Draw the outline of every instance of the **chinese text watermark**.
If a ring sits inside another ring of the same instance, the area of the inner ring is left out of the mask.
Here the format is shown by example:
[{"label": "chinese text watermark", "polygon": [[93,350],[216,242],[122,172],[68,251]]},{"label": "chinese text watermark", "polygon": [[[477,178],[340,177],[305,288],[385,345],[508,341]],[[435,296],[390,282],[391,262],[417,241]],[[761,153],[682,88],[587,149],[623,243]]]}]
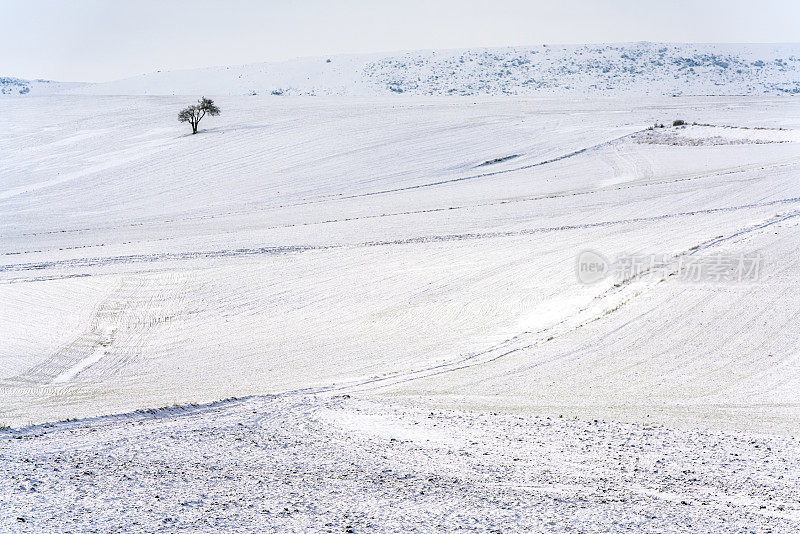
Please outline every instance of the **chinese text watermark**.
[{"label": "chinese text watermark", "polygon": [[660,278],[673,277],[685,282],[706,283],[740,283],[757,281],[761,274],[764,259],[758,254],[729,254],[719,253],[710,255],[690,254],[677,256],[666,254],[618,254],[612,261],[599,252],[588,250],[578,254],[576,265],[576,274],[579,281],[584,284],[593,284],[605,279],[611,279],[617,282],[648,276]]}]

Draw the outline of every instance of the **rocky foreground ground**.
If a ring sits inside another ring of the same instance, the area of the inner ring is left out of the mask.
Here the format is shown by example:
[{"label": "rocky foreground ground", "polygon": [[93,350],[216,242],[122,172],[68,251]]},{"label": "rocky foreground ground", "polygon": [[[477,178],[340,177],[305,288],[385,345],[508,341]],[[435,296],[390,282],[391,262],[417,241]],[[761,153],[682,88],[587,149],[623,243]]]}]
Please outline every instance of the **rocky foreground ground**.
[{"label": "rocky foreground ground", "polygon": [[391,532],[461,530],[496,532],[528,531],[599,532],[797,532],[800,527],[800,443],[796,438],[672,429],[601,421],[510,414],[427,409],[417,404],[343,396],[287,395],[226,401],[206,406],[177,407],[0,432],[0,532],[267,531]]}]

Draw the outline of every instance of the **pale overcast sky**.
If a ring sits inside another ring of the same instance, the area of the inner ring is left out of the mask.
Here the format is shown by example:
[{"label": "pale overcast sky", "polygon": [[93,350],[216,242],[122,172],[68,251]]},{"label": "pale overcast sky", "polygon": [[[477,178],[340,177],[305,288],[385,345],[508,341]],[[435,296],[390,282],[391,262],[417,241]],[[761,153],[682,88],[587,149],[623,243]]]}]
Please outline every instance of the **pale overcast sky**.
[{"label": "pale overcast sky", "polygon": [[107,81],[151,71],[290,59],[296,57],[401,50],[492,46],[640,41],[699,42],[800,42],[800,1],[796,0],[655,0],[486,0],[328,0],[283,1],[207,0],[0,0],[0,76],[78,81]]}]

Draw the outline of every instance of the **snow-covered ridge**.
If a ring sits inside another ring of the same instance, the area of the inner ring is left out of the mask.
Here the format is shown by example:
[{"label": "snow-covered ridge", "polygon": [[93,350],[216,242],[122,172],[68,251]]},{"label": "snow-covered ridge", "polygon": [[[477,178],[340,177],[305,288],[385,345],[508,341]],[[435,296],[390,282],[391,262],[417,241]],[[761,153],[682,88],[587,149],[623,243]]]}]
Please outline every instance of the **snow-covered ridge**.
[{"label": "snow-covered ridge", "polygon": [[415,53],[380,60],[366,66],[365,73],[372,79],[394,91],[416,94],[514,94],[518,95],[580,93],[591,95],[604,93],[675,94],[707,95],[720,94],[800,93],[800,45],[714,45],[633,43],[614,45],[553,46],[475,50],[425,55]]},{"label": "snow-covered ridge", "polygon": [[0,76],[0,95],[57,94],[67,92],[89,84],[77,82],[59,82],[40,79],[32,80],[28,80],[12,77],[6,77]]},{"label": "snow-covered ridge", "polygon": [[[542,45],[538,46],[407,52],[295,59],[287,62],[214,67],[189,70],[157,72],[111,82],[63,88],[64,92],[110,95],[300,95],[375,96],[397,94],[424,95],[613,95],[622,94],[685,95],[800,94],[800,44],[671,44],[643,42],[637,43],[558,46]],[[31,87],[31,94],[38,92],[38,87]]]}]

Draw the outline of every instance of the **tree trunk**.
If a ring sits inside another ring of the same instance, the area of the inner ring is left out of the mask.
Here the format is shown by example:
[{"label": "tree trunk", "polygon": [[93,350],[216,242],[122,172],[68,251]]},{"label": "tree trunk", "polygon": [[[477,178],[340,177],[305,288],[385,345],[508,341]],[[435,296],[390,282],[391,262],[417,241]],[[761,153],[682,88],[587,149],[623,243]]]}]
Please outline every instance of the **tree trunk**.
[{"label": "tree trunk", "polygon": [[197,133],[197,128],[198,124],[193,122],[192,125],[192,133],[195,134]]}]

